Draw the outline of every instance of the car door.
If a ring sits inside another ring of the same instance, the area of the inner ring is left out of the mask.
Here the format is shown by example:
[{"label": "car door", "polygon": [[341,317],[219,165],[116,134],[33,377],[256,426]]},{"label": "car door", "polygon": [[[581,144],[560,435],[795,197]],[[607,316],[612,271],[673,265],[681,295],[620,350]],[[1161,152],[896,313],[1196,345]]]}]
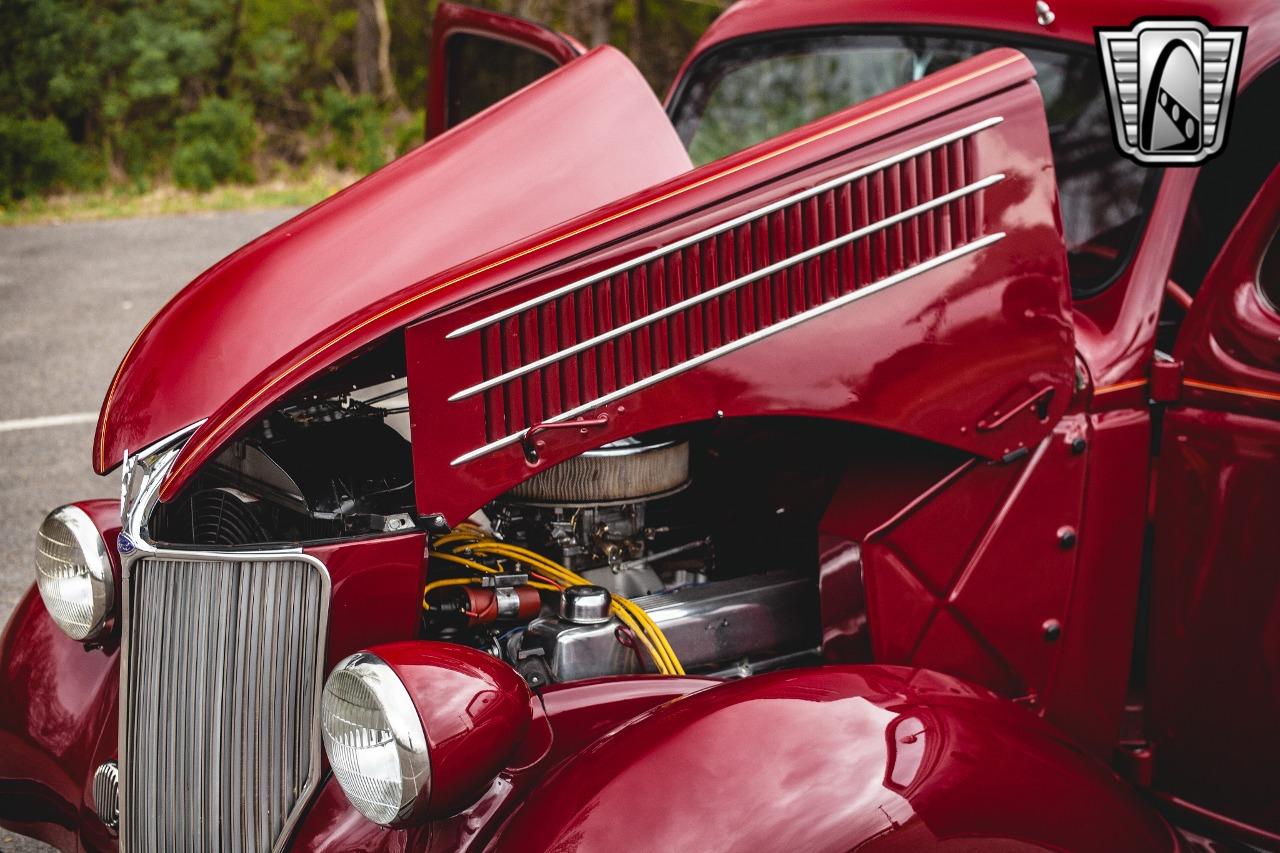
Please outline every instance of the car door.
[{"label": "car door", "polygon": [[426,119],[426,135],[429,139],[465,120],[584,53],[584,48],[569,37],[523,19],[453,3],[441,2],[434,17]]},{"label": "car door", "polygon": [[1241,218],[1208,273],[1181,328],[1171,362],[1157,368],[1170,374],[1173,400],[1165,413],[1155,486],[1156,534],[1153,562],[1148,684],[1148,734],[1153,743],[1155,787],[1194,806],[1267,832],[1272,843],[1280,836],[1280,807],[1273,775],[1280,753],[1280,577],[1280,541],[1275,533],[1280,507],[1280,171],[1277,166]]},{"label": "car door", "polygon": [[963,449],[986,459],[1022,458],[1052,430],[1075,393],[1074,349],[1066,266],[1045,117],[1031,64],[1015,50],[992,51],[649,188],[475,261],[462,276],[471,295],[409,327],[406,334],[419,510],[456,523],[491,499],[544,467],[611,440],[677,424],[727,417],[771,415],[825,418],[880,427]]}]

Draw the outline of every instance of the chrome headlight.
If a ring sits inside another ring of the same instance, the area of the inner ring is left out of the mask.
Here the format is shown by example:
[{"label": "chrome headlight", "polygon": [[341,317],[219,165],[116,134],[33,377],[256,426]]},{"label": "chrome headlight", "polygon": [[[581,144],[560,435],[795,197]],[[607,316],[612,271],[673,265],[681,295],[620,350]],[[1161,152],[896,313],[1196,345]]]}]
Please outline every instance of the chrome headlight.
[{"label": "chrome headlight", "polygon": [[102,631],[114,604],[114,578],[106,547],[99,532],[85,512],[74,506],[64,506],[55,510],[44,520],[37,534],[36,555],[37,585],[46,608],[52,618],[69,637],[76,640],[91,639]]},{"label": "chrome headlight", "polygon": [[430,795],[430,763],[425,733],[415,705],[401,680],[383,660],[369,652],[359,652],[339,662],[324,686],[321,715],[323,741],[335,776],[351,803],[367,818],[382,825],[394,825],[409,819]]}]

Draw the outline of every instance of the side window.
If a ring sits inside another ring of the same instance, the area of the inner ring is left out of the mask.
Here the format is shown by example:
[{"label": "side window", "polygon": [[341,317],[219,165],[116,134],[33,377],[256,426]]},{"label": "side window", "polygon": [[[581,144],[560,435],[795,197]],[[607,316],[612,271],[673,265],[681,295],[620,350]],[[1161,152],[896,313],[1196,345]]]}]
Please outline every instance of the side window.
[{"label": "side window", "polygon": [[1280,231],[1277,231],[1263,257],[1260,267],[1258,285],[1264,299],[1274,311],[1280,312]]},{"label": "side window", "polygon": [[1275,118],[1275,106],[1280,95],[1280,63],[1275,63],[1265,71],[1241,93],[1233,112],[1227,146],[1222,155],[1211,159],[1201,167],[1180,234],[1170,277],[1194,297],[1213,262],[1222,250],[1227,239],[1277,163],[1277,152],[1272,129]]},{"label": "side window", "polygon": [[448,68],[446,111],[446,126],[452,127],[556,69],[559,64],[551,58],[523,46],[480,35],[457,33],[449,37],[447,42]]}]

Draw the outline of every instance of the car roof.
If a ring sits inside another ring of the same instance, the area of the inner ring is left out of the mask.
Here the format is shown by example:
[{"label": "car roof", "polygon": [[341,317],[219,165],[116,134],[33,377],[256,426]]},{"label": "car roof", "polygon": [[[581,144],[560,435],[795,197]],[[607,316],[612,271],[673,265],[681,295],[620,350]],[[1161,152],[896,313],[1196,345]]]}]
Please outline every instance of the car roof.
[{"label": "car roof", "polygon": [[[945,27],[992,31],[1094,45],[1094,26],[1127,27],[1142,16],[1149,16],[1154,6],[1147,0],[1046,0],[1054,17],[1048,26],[1038,24],[1035,0],[974,0],[964,3],[946,0],[740,0],[724,12],[706,32],[686,62],[686,67],[701,54],[724,42],[773,31],[829,27],[887,25]],[[1160,18],[1200,18],[1210,26],[1248,27],[1240,80],[1243,87],[1280,56],[1280,4],[1274,0],[1164,0],[1159,4]]]}]

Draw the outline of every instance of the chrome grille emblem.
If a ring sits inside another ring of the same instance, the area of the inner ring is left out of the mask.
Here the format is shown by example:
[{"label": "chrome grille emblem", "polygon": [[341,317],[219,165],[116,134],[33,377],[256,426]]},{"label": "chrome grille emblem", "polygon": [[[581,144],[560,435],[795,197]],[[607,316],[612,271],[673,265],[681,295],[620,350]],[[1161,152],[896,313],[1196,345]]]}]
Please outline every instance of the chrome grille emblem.
[{"label": "chrome grille emblem", "polygon": [[1245,37],[1245,28],[1211,28],[1199,20],[1142,19],[1129,29],[1097,28],[1096,34],[1112,116],[1116,144],[1122,153],[1141,163],[1151,165],[1188,165],[1198,163],[1220,152],[1224,146],[1229,115],[1239,71],[1239,60]]}]

